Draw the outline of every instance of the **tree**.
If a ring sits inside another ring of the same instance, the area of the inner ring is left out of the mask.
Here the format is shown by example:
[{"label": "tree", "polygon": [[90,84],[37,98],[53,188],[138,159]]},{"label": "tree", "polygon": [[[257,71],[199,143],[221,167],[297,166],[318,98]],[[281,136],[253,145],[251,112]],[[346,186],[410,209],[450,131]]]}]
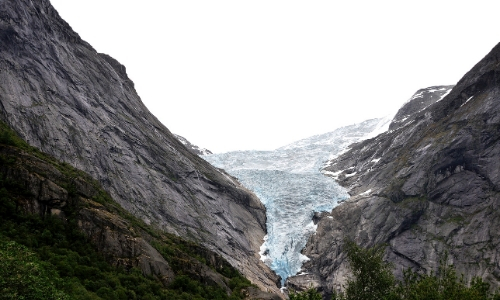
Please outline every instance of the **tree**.
[{"label": "tree", "polygon": [[463,275],[458,276],[453,266],[446,263],[447,259],[447,253],[443,258],[436,274],[420,274],[410,269],[404,271],[404,277],[403,281],[397,281],[391,271],[391,265],[383,260],[384,247],[380,245],[372,248],[363,249],[352,241],[345,241],[345,250],[354,277],[348,280],[343,293],[334,293],[332,300],[361,300],[370,299],[395,300],[500,300],[500,295],[496,293],[492,295],[489,291],[489,284],[478,277],[474,277],[470,282],[466,282]]},{"label": "tree", "polygon": [[339,295],[335,294],[333,299],[358,300],[371,299],[396,299],[393,292],[395,285],[395,279],[392,273],[390,264],[384,262],[382,258],[384,250],[383,246],[379,246],[364,249],[360,247],[353,241],[346,241],[344,246],[351,269],[353,274],[353,278],[348,279],[344,294]]},{"label": "tree", "polygon": [[55,283],[50,279],[58,276],[55,276],[45,269],[44,265],[36,255],[25,247],[12,241],[9,241],[0,236],[0,298],[5,299],[49,299],[58,300],[69,299],[68,295],[57,289]]}]

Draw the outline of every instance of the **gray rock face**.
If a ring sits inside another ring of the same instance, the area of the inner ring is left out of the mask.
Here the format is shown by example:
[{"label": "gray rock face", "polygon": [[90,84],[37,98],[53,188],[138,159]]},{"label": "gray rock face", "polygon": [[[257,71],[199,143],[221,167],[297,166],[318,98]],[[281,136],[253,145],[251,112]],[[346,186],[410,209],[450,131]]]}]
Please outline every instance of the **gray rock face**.
[{"label": "gray rock face", "polygon": [[490,53],[459,81],[449,94],[442,99],[431,99],[426,103],[411,103],[422,98],[416,97],[398,113],[389,131],[374,138],[352,145],[350,150],[332,161],[327,171],[337,174],[339,183],[349,189],[350,199],[335,208],[331,213],[318,216],[318,232],[310,238],[304,252],[311,260],[304,265],[306,271],[318,277],[324,290],[329,291],[340,288],[349,272],[343,251],[343,242],[347,237],[366,247],[386,242],[386,259],[394,263],[396,275],[400,276],[403,268],[411,267],[424,272],[435,270],[447,251],[449,260],[468,280],[473,276],[479,276],[491,283],[494,288],[500,286],[500,193],[500,58],[500,45],[497,45]]},{"label": "gray rock face", "polygon": [[405,126],[414,119],[411,116],[422,111],[431,105],[441,100],[450,93],[453,86],[434,86],[418,90],[398,111],[394,117],[389,127],[389,130],[394,130],[401,126]]},{"label": "gray rock face", "polygon": [[60,17],[47,0],[0,0],[0,118],[18,132],[26,141],[57,158],[85,171],[100,182],[116,201],[136,216],[162,229],[199,242],[220,254],[258,286],[277,292],[275,275],[259,260],[258,252],[265,233],[265,209],[258,199],[225,173],[214,168],[184,147],[144,106],[127,76],[125,67],[107,55],[98,53],[78,36]]}]

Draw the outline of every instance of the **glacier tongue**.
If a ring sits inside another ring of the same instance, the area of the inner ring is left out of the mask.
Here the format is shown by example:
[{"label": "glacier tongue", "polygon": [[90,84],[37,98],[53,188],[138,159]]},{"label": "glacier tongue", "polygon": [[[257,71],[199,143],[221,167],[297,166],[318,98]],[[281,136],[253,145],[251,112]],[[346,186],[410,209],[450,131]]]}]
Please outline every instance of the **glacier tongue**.
[{"label": "glacier tongue", "polygon": [[357,124],[340,128],[332,132],[311,137],[272,151],[238,151],[204,156],[202,157],[215,166],[224,169],[257,195],[266,207],[267,211],[267,236],[261,248],[261,259],[282,278],[283,285],[287,277],[295,275],[301,270],[302,263],[309,259],[300,253],[306,243],[309,236],[315,233],[316,227],[312,221],[313,213],[319,211],[331,211],[339,201],[346,199],[348,195],[345,190],[330,178],[324,176],[320,171],[328,159],[341,153],[350,144],[371,136],[374,131],[379,131],[382,124],[388,121],[383,119],[374,119]]}]

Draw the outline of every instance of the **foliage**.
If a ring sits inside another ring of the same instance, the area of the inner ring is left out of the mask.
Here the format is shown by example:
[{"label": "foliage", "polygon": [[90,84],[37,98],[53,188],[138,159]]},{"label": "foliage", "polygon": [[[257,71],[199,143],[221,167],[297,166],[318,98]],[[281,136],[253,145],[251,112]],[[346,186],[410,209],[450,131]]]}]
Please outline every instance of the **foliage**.
[{"label": "foliage", "polygon": [[322,300],[322,297],[320,293],[315,289],[311,287],[307,290],[302,292],[296,293],[292,291],[289,295],[289,299],[292,300]]},{"label": "foliage", "polygon": [[452,265],[446,264],[446,254],[439,267],[437,274],[431,274],[429,275],[416,273],[410,270],[405,270],[403,281],[399,283],[396,290],[401,299],[417,300],[422,299],[450,300],[459,299],[481,300],[494,299],[500,299],[500,295],[496,294],[490,295],[489,290],[489,284],[485,282],[479,277],[473,277],[469,284],[465,280],[463,275],[458,276]]},{"label": "foliage", "polygon": [[46,269],[45,264],[38,258],[36,254],[30,251],[24,246],[12,241],[9,241],[0,235],[0,292],[2,299],[70,299],[67,295],[56,287],[54,272]]},{"label": "foliage", "polygon": [[489,294],[489,284],[476,276],[468,284],[462,276],[458,276],[452,265],[446,264],[447,254],[443,259],[436,274],[419,274],[409,269],[404,272],[404,279],[400,282],[396,280],[391,272],[391,265],[383,261],[383,246],[363,249],[350,240],[345,242],[347,256],[354,278],[348,280],[344,293],[334,293],[332,300],[362,300],[366,299],[401,300],[462,300],[500,300],[500,294]]},{"label": "foliage", "polygon": [[[221,287],[203,282],[203,278],[191,275],[185,262],[196,261],[206,264],[205,249],[197,244],[156,230],[128,213],[118,204],[87,174],[53,158],[28,145],[3,123],[0,123],[0,153],[0,186],[0,299],[7,299],[190,299],[226,299],[233,300],[245,298],[239,291],[244,287],[250,286],[250,282],[225,261],[218,262],[217,266],[209,266],[224,277],[232,291],[231,296]],[[109,212],[123,217],[134,228],[133,232],[148,234],[152,244],[156,247],[173,268],[177,278],[167,287],[157,278],[143,275],[140,270],[133,268],[127,270],[110,265],[79,229],[77,225],[78,212],[82,205],[78,200],[75,179],[91,184],[97,191],[92,200],[100,204]],[[15,155],[16,151],[7,150],[14,147],[49,163],[63,174],[55,182],[66,189],[72,199],[64,209],[65,220],[50,216],[31,215],[22,210],[19,201],[31,201],[32,195],[26,190],[24,182],[6,175],[10,169],[23,162],[23,158]]]},{"label": "foliage", "polygon": [[347,255],[354,277],[354,279],[347,280],[346,295],[346,299],[384,299],[390,296],[395,283],[395,279],[391,271],[391,266],[383,261],[384,248],[381,246],[364,249],[357,246],[353,241],[347,241],[345,244]]},{"label": "foliage", "polygon": [[0,126],[0,144],[15,146],[19,145],[20,144],[19,139],[13,130],[12,130],[5,125],[6,124],[1,123]]}]

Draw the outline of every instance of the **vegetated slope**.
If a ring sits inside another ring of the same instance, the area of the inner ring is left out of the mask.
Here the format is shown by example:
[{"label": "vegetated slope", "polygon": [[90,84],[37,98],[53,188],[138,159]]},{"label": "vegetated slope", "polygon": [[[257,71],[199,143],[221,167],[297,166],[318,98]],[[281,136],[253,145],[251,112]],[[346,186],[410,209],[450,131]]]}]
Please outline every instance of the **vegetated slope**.
[{"label": "vegetated slope", "polygon": [[332,161],[327,170],[337,174],[339,183],[349,189],[350,199],[327,214],[320,216],[317,233],[310,238],[304,252],[312,260],[306,264],[306,268],[326,291],[340,287],[347,275],[343,242],[346,237],[364,246],[386,243],[386,258],[394,263],[397,274],[401,274],[402,268],[411,267],[426,272],[436,270],[440,259],[448,252],[448,258],[467,279],[478,275],[498,288],[500,277],[500,194],[500,44],[492,51],[461,79],[448,95],[438,102],[422,110],[416,110],[402,125],[394,124],[393,129],[374,138],[352,145],[350,150]]},{"label": "vegetated slope", "polygon": [[235,181],[188,150],[152,115],[142,103],[126,73],[125,67],[107,55],[97,53],[90,45],[85,42],[61,19],[48,0],[32,1],[0,1],[0,119],[6,122],[30,144],[71,165],[83,170],[99,181],[117,202],[134,215],[163,230],[200,242],[221,255],[259,286],[277,292],[276,277],[259,259],[258,251],[265,233],[265,209],[258,199]]},{"label": "vegetated slope", "polygon": [[96,181],[86,174],[41,152],[22,141],[15,133],[0,122],[0,232],[0,291],[4,299],[198,299],[242,299],[251,293],[256,293],[255,288],[219,255],[196,244],[154,229],[133,216],[112,200]]}]

